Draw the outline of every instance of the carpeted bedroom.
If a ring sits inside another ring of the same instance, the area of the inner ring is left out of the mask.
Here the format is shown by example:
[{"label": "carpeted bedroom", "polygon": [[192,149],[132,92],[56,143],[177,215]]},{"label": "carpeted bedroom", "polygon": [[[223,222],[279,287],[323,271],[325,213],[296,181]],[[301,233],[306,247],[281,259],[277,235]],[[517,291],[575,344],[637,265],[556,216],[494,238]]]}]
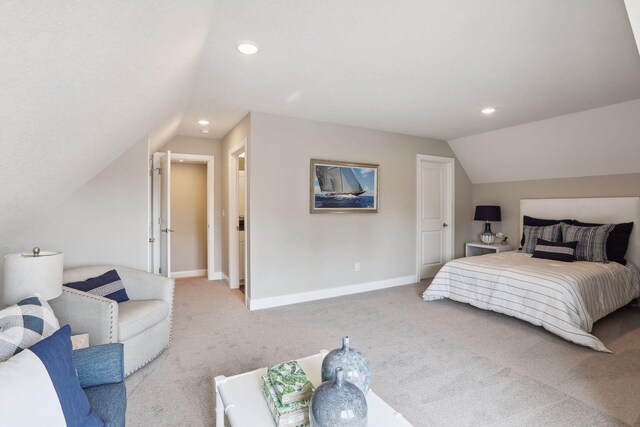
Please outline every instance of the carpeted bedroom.
[{"label": "carpeted bedroom", "polygon": [[378,291],[254,312],[247,311],[240,291],[230,289],[222,282],[209,282],[201,278],[177,279],[171,346],[151,364],[127,378],[128,403],[127,422],[131,425],[213,426],[215,418],[215,398],[213,378],[219,375],[229,376],[337,347],[343,335],[350,335],[352,344],[368,356],[372,369],[372,389],[415,426],[443,425],[637,425],[640,410],[635,397],[640,394],[640,335],[634,332],[640,327],[640,308],[626,306],[596,323],[593,332],[613,354],[603,353],[568,342],[540,328],[511,317],[447,300],[426,303],[420,298],[430,281]]}]

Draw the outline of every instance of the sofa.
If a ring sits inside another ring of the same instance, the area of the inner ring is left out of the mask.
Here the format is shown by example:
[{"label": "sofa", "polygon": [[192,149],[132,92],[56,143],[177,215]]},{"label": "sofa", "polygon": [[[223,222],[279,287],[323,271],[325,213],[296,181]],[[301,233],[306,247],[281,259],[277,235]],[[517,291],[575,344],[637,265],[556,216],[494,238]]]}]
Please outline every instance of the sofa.
[{"label": "sofa", "polygon": [[124,381],[123,344],[114,343],[76,350],[73,353],[73,360],[80,383],[92,409],[108,427],[124,427],[126,410],[126,389]]},{"label": "sofa", "polygon": [[112,343],[122,343],[124,347],[124,371],[126,377],[144,366],[158,356],[169,345],[172,321],[174,286],[174,280],[142,271],[120,266],[100,265],[65,270],[63,283],[78,282],[101,275],[114,268],[120,277],[130,300],[119,303],[104,297],[65,287],[61,296],[49,302],[60,324],[70,324],[73,334],[88,334],[90,346]]}]

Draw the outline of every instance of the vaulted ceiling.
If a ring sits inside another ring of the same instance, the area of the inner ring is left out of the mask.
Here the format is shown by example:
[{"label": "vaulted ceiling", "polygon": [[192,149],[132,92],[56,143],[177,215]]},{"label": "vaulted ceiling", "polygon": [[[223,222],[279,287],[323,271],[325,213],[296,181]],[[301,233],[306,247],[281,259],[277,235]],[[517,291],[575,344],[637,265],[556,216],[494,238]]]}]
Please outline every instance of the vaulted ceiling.
[{"label": "vaulted ceiling", "polygon": [[[447,140],[640,98],[640,60],[623,0],[482,0],[406,0],[401,2],[378,0],[323,1],[295,0],[221,0],[204,53],[195,89],[180,128],[180,133],[201,136],[196,120],[201,117],[210,118],[212,137],[221,137],[250,110],[385,130]],[[257,42],[262,49],[255,56],[244,56],[235,49],[236,42],[247,39]],[[486,105],[499,109],[491,118],[479,112]]]},{"label": "vaulted ceiling", "polygon": [[[7,0],[0,3],[0,183],[0,243],[71,194],[140,139],[148,137],[155,146],[177,133],[203,137],[195,120],[205,117],[211,121],[209,137],[220,138],[250,110],[445,139],[452,139],[640,98],[640,60],[623,0],[482,0],[408,0],[400,2],[377,0],[326,1],[296,0],[199,0],[73,1],[39,2]],[[261,46],[259,54],[245,57],[236,50],[236,42],[249,38]],[[478,110],[489,105],[499,109],[493,116],[483,116]]]},{"label": "vaulted ceiling", "polygon": [[17,230],[23,228],[65,199],[134,144],[147,136],[149,132],[182,112],[189,99],[195,74],[212,20],[214,5],[208,0],[189,0],[188,4],[181,0],[93,1],[34,1],[9,0],[0,2],[0,125],[0,247]]}]

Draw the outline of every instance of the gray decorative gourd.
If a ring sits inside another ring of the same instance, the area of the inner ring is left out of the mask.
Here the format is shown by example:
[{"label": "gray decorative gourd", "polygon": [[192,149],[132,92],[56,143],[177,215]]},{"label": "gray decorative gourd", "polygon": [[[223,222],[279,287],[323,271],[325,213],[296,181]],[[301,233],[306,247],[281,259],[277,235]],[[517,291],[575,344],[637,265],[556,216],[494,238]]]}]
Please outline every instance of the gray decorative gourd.
[{"label": "gray decorative gourd", "polygon": [[366,427],[368,410],[367,402],[364,394],[359,388],[345,379],[344,371],[340,368],[336,368],[334,374],[335,380],[323,382],[313,393],[309,409],[309,415],[310,427]]},{"label": "gray decorative gourd", "polygon": [[371,381],[371,368],[368,360],[362,353],[355,349],[350,347],[349,338],[350,337],[347,336],[343,337],[343,344],[342,348],[333,350],[326,355],[323,361],[321,373],[322,381],[334,380],[335,376],[336,368],[341,367],[344,371],[345,379],[354,384],[366,395],[369,389]]}]

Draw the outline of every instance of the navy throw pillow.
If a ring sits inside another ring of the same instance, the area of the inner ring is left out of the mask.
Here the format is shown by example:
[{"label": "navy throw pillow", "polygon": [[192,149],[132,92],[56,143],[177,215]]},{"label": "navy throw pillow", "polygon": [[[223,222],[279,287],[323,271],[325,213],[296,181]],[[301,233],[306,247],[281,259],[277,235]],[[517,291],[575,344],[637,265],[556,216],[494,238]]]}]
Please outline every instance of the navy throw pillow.
[{"label": "navy throw pillow", "polygon": [[129,301],[129,299],[121,279],[115,269],[113,269],[100,276],[88,279],[84,281],[65,284],[64,286],[92,294],[101,296],[119,302]]},{"label": "navy throw pillow", "polygon": [[91,408],[86,395],[80,385],[73,359],[70,327],[66,325],[48,337],[0,364],[0,425],[9,426],[86,427],[104,427],[104,424]]},{"label": "navy throw pillow", "polygon": [[536,244],[532,257],[535,258],[547,259],[551,260],[567,262],[573,262],[575,259],[575,254],[578,243],[578,241],[568,242],[554,242],[548,241],[538,238]]}]

